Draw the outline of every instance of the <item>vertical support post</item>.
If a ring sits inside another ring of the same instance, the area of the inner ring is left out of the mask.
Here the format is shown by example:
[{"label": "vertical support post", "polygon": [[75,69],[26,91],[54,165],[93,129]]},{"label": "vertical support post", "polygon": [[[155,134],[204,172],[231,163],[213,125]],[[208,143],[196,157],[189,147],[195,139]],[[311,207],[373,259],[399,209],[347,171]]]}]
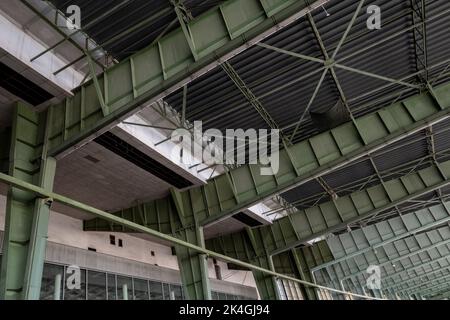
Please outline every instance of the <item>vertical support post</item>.
[{"label": "vertical support post", "polygon": [[[281,300],[279,291],[278,286],[277,280],[274,276],[258,271],[252,271],[257,287],[261,300]],[[260,256],[252,262],[251,263],[270,270],[275,271],[271,257],[267,255],[263,256]]]},{"label": "vertical support post", "polygon": [[54,293],[54,300],[60,300],[61,294],[61,288],[62,274],[58,274],[55,276]]},{"label": "vertical support post", "polygon": [[[8,193],[5,222],[4,251],[0,275],[0,299],[39,299],[42,275],[45,256],[45,251],[51,200],[38,198],[33,193],[10,187]],[[19,101],[14,110],[9,159],[9,174],[30,183],[35,184],[48,190],[52,190],[56,164],[56,159],[46,157],[46,145],[41,143],[46,140],[46,128],[45,113],[39,114]]]},{"label": "vertical support post", "polygon": [[[307,264],[303,255],[300,249],[292,249],[291,252],[298,274],[302,280],[316,283],[316,281],[313,273],[308,271]],[[310,300],[319,300],[318,292],[315,288],[306,286],[302,286],[302,288],[305,293],[305,299]]]},{"label": "vertical support post", "polygon": [[122,289],[123,296],[123,300],[128,300],[128,288],[127,284],[123,284]]},{"label": "vertical support post", "polygon": [[[201,254],[185,247],[176,245],[175,248],[182,279],[183,287],[186,299],[191,300],[210,300],[212,299],[208,269],[207,257],[205,254]],[[183,240],[205,247],[203,232],[203,227],[197,226],[194,230],[190,229],[184,230],[182,236]]]}]

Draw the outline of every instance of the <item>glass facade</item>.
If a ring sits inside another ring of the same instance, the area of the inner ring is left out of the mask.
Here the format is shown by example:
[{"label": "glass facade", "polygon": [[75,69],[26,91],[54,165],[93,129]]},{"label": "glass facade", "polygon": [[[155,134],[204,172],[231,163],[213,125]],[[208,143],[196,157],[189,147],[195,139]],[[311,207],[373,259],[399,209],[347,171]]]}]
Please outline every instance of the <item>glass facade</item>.
[{"label": "glass facade", "polygon": [[[43,273],[40,298],[42,300],[53,300],[56,298],[63,300],[119,300],[123,299],[124,290],[127,290],[129,300],[182,300],[184,296],[181,284],[164,283],[158,281],[127,276],[80,268],[79,284],[75,282],[73,269],[68,266],[59,265],[50,263],[45,263]],[[213,300],[248,300],[252,298],[220,292],[212,291],[212,296]],[[0,265],[2,256],[0,253]]]},{"label": "glass facade", "polygon": [[[56,295],[63,300],[123,300],[126,295],[129,300],[182,300],[184,296],[181,284],[165,283],[153,280],[127,276],[87,269],[79,268],[79,283],[75,282],[74,270],[67,266],[46,263],[44,267],[41,290],[41,299],[46,300],[54,300]],[[244,297],[213,291],[211,296],[215,300],[234,300],[249,299]],[[58,292],[54,291],[59,288]]]}]

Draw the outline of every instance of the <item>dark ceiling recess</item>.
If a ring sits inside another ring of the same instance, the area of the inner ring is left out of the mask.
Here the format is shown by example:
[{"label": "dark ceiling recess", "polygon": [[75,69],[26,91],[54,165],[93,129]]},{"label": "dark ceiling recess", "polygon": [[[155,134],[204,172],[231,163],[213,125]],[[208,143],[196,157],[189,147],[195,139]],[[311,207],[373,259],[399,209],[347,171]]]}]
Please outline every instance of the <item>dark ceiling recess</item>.
[{"label": "dark ceiling recess", "polygon": [[110,132],[106,132],[106,133],[96,138],[94,141],[107,149],[111,151],[144,170],[159,178],[175,187],[180,189],[194,185],[191,182],[165,166],[150,157]]},{"label": "dark ceiling recess", "polygon": [[49,93],[34,83],[15,71],[4,64],[0,62],[0,86],[21,99],[35,106],[40,104],[54,97]]},{"label": "dark ceiling recess", "polygon": [[231,217],[251,227],[261,226],[262,224],[262,223],[251,217],[242,212],[240,212]]}]

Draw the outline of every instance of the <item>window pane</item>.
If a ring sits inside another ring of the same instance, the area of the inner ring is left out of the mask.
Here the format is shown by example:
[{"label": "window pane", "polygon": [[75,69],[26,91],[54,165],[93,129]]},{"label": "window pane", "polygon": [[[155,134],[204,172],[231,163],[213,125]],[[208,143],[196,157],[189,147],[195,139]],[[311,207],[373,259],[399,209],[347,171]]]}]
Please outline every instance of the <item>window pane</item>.
[{"label": "window pane", "polygon": [[116,290],[116,276],[112,274],[108,274],[108,300],[115,300],[117,299]]},{"label": "window pane", "polygon": [[163,283],[163,290],[164,296],[164,300],[170,300],[171,298],[170,299],[170,294],[169,285],[165,283]]},{"label": "window pane", "polygon": [[79,288],[74,287],[76,288],[71,289],[75,284],[77,281],[76,276],[76,272],[68,272],[69,268],[67,266],[66,268],[66,272],[65,276],[66,282],[64,293],[64,300],[85,300],[86,298],[86,271],[84,270],[79,270],[80,272],[80,284]]},{"label": "window pane", "polygon": [[44,264],[43,274],[41,288],[40,299],[45,300],[54,300],[54,295],[56,275],[60,275],[60,298],[62,297],[62,281],[63,267],[55,265],[48,264]]},{"label": "window pane", "polygon": [[148,284],[146,280],[138,279],[133,279],[134,287],[134,300],[149,300],[148,289]]},{"label": "window pane", "polygon": [[93,271],[88,271],[88,300],[106,300],[106,274],[104,273]]},{"label": "window pane", "polygon": [[159,282],[149,281],[150,289],[150,296],[151,300],[163,300],[162,289],[162,284]]},{"label": "window pane", "polygon": [[219,298],[219,300],[226,300],[226,294],[224,293],[219,292],[218,294]]},{"label": "window pane", "polygon": [[218,294],[217,292],[213,291],[212,292],[212,300],[218,300],[219,299]]},{"label": "window pane", "polygon": [[117,292],[118,300],[124,300],[124,290],[126,285],[126,290],[128,298],[128,299],[132,299],[132,279],[128,277],[121,276],[117,276]]}]

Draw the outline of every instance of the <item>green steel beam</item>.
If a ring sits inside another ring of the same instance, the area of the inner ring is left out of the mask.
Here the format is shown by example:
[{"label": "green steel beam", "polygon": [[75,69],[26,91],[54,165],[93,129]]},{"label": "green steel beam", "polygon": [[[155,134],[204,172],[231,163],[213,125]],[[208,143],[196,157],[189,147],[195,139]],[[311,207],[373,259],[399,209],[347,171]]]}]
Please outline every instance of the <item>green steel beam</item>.
[{"label": "green steel beam", "polygon": [[[449,275],[445,275],[445,276],[437,278],[425,283],[421,283],[413,286],[409,288],[398,290],[398,292],[406,292],[407,294],[411,294],[424,293],[429,291],[435,289],[435,287],[446,286],[450,286],[450,282],[447,280],[450,280],[450,276]],[[446,281],[443,283],[438,281],[442,281],[442,280]]]},{"label": "green steel beam", "polygon": [[[48,224],[51,201],[44,197],[38,197],[32,192],[20,190],[11,186],[8,192],[5,222],[4,247],[4,255],[2,261],[0,277],[0,298],[5,299],[39,299],[41,282],[44,263]],[[42,146],[44,135],[42,122],[46,122],[45,113],[39,114],[19,102],[14,109],[9,159],[10,163],[9,174],[14,177],[39,186],[48,191],[52,190],[56,164],[55,159],[46,157],[46,148]]]},{"label": "green steel beam", "polygon": [[442,262],[444,261],[448,263],[450,262],[450,256],[444,256],[437,259],[433,259],[426,263],[407,268],[401,271],[382,278],[382,284],[390,279],[403,274],[408,274],[408,272],[414,271],[420,268],[423,268],[429,266],[433,264]]},{"label": "green steel beam", "polygon": [[228,256],[182,240],[153,229],[106,212],[53,192],[41,187],[6,174],[0,173],[0,182],[7,184],[14,188],[30,192],[41,198],[47,199],[84,211],[109,222],[113,225],[121,225],[126,229],[149,235],[176,245],[180,245],[211,257],[227,262],[229,262],[250,270],[263,272],[272,276],[291,281],[304,285],[337,293],[368,299],[374,299],[370,297],[327,287],[302,280],[248,263],[240,259],[234,258]]},{"label": "green steel beam", "polygon": [[438,295],[442,292],[448,292],[450,289],[448,283],[445,283],[429,289],[424,292],[420,292],[419,294],[426,299],[428,298],[426,297],[431,297],[437,295]]},{"label": "green steel beam", "polygon": [[[439,269],[421,276],[415,278],[400,282],[392,286],[388,287],[383,287],[383,290],[390,289],[392,289],[396,291],[400,291],[412,289],[413,287],[423,285],[424,283],[428,283],[432,281],[439,280],[444,278],[448,278],[450,274],[448,273],[444,275],[436,276],[432,276],[439,272],[442,274],[443,270],[449,271],[450,269],[448,268],[442,268],[444,269]],[[421,281],[418,284],[417,281]],[[406,287],[402,287],[405,286],[406,284]]]},{"label": "green steel beam", "polygon": [[[155,44],[144,49],[106,70],[98,79],[104,94],[108,92],[105,103],[110,108],[105,116],[98,98],[93,81],[88,81],[74,91],[74,96],[58,104],[52,106],[53,111],[49,138],[50,156],[61,156],[91,140],[94,136],[107,130],[142,107],[156,101],[179,88],[245,49],[267,37],[276,31],[303,16],[308,11],[327,1],[323,0],[315,2],[310,8],[305,1],[291,0],[229,0],[185,24],[192,41],[192,49],[188,44],[181,26],[170,33],[162,37]],[[65,110],[66,103],[70,105],[69,109]]]},{"label": "green steel beam", "polygon": [[[383,267],[381,266],[391,265],[396,262],[398,262],[402,260],[419,254],[424,252],[428,252],[430,250],[439,248],[445,246],[449,245],[450,241],[450,239],[449,239],[442,241],[428,245],[429,246],[422,247],[416,250],[410,251],[407,253],[399,256],[393,259],[391,259],[383,263],[379,263],[378,266]],[[360,271],[344,277],[341,281],[345,281],[351,278],[353,278],[357,277],[361,275],[367,275],[367,274],[366,270],[361,270],[363,271]],[[424,265],[424,263],[422,263],[418,265],[415,267],[420,267]],[[366,268],[370,265],[368,265],[364,267]],[[387,275],[390,276],[391,274]]]},{"label": "green steel beam", "polygon": [[[365,154],[370,153],[390,143],[428,126],[433,122],[448,118],[447,111],[444,106],[448,106],[450,100],[448,84],[433,90],[433,95],[426,93],[413,97],[369,115],[356,119],[357,127],[351,122],[290,147],[287,153],[284,149],[280,154],[280,172],[273,176],[262,176],[258,174],[259,165],[245,166],[232,170],[228,173],[214,178],[207,185],[180,192],[183,202],[189,204],[184,206],[184,215],[189,216],[195,215],[203,224],[226,217],[267,197],[315,177]],[[382,211],[447,185],[450,174],[448,162],[386,182],[384,185],[379,185],[290,215],[275,221],[273,225],[254,229],[271,255],[286,251],[315,238]],[[133,216],[133,212],[153,207],[159,202],[169,201],[162,199],[119,212],[120,215],[138,223],[146,222],[138,216]],[[115,230],[115,227],[97,220],[85,222],[86,230]],[[155,219],[154,213],[147,215],[147,220]],[[170,212],[159,213],[167,216],[165,220],[169,220]],[[170,227],[165,229],[171,233]]]},{"label": "green steel beam", "polygon": [[431,300],[442,300],[449,299],[450,297],[450,288],[446,287],[444,287],[442,288],[437,289],[433,292],[431,292],[427,294],[425,294],[425,298]]},{"label": "green steel beam", "polygon": [[[201,225],[206,225],[220,221],[256,203],[323,175],[425,128],[449,117],[447,108],[450,104],[450,84],[434,88],[433,94],[425,92],[355,120],[357,127],[353,122],[349,122],[280,151],[279,157],[280,169],[275,175],[267,176],[261,175],[261,165],[245,165],[213,178],[207,185],[194,188],[180,193],[185,202],[194,204],[185,208],[186,214],[196,216]],[[314,208],[318,212],[324,209],[326,217],[322,214],[312,217],[323,221],[312,222],[318,226],[305,225],[309,217],[305,218],[305,212],[278,220],[272,228],[282,224],[293,225],[288,219],[297,219],[293,222],[297,227],[286,228],[288,240],[285,246],[272,250],[287,250],[315,237],[386,209],[405,201],[444,186],[447,182],[436,169],[420,173],[425,177],[412,176],[387,183],[388,191],[382,186],[374,187],[368,191],[341,198],[332,203],[327,203],[330,208]],[[124,213],[128,214],[134,209],[127,209]],[[369,207],[365,204],[365,200],[370,200]],[[416,181],[420,186],[416,187]]]},{"label": "green steel beam", "polygon": [[439,217],[435,219],[436,220],[429,223],[421,224],[417,225],[417,227],[408,227],[403,222],[405,229],[396,230],[395,234],[396,235],[392,237],[370,246],[366,248],[361,249],[329,262],[318,266],[312,270],[314,272],[321,269],[346,260],[352,258],[354,258],[360,255],[384,246],[387,244],[394,242],[401,239],[405,239],[418,233],[437,227],[446,223],[450,222],[450,213],[448,207],[450,204],[443,202],[442,205],[438,205],[430,207],[435,212],[435,215]]}]

